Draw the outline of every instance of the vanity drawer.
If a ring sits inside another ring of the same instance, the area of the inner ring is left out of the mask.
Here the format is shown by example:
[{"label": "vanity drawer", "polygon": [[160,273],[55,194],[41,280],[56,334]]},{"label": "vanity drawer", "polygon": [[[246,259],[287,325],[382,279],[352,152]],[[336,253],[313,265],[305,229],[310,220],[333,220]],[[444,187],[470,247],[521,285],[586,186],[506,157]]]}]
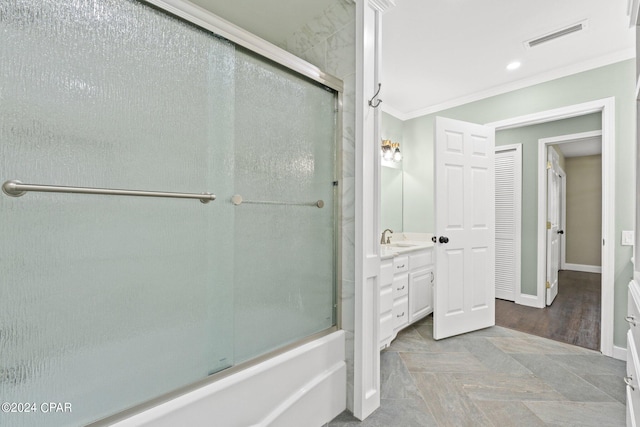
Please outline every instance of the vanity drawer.
[{"label": "vanity drawer", "polygon": [[408,294],[409,286],[409,276],[410,275],[406,274],[395,275],[393,281],[393,298],[396,299],[400,297]]},{"label": "vanity drawer", "polygon": [[405,255],[403,256],[398,256],[394,258],[393,265],[393,270],[394,274],[400,273],[401,272],[405,272],[409,270],[409,257]]},{"label": "vanity drawer", "polygon": [[393,309],[394,329],[400,329],[408,324],[408,296],[404,296],[395,300],[394,299]]},{"label": "vanity drawer", "polygon": [[409,264],[412,270],[421,267],[425,266],[429,266],[433,264],[433,249],[429,249],[427,250],[418,252],[409,256]]}]

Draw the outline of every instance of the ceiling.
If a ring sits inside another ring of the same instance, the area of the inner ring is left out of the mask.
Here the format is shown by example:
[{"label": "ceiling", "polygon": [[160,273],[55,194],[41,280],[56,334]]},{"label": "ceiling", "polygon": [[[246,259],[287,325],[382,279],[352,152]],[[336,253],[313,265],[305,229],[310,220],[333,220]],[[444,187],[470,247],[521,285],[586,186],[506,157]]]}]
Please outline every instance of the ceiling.
[{"label": "ceiling", "polygon": [[[629,29],[626,0],[396,0],[396,6],[383,15],[382,72],[384,110],[402,119],[407,119],[559,77],[634,57],[635,32]],[[542,36],[586,19],[586,29],[530,48],[525,46],[525,41]],[[513,61],[521,61],[521,67],[514,71],[507,71],[506,66]]]},{"label": "ceiling", "polygon": [[588,156],[602,154],[602,136],[593,136],[595,137],[584,138],[579,140],[562,143],[556,145],[566,158]]},{"label": "ceiling", "polygon": [[[382,35],[382,110],[404,120],[556,78],[634,57],[635,47],[635,31],[630,29],[627,14],[628,0],[395,0],[396,5],[383,15]],[[304,24],[321,15],[335,0],[190,0],[195,3],[279,46]],[[524,46],[526,41],[579,22],[585,23],[586,29],[531,48]],[[517,60],[523,64],[518,70],[506,71],[506,64]]]}]

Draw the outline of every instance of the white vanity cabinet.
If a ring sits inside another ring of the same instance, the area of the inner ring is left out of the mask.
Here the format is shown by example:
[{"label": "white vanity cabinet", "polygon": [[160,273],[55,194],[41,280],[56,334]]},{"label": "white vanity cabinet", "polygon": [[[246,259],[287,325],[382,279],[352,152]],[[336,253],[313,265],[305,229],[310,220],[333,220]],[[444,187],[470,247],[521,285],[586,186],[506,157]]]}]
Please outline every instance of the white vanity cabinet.
[{"label": "white vanity cabinet", "polygon": [[401,329],[433,312],[433,283],[435,278],[433,267],[433,248],[422,248],[382,260],[380,278],[380,321],[379,336],[381,349],[388,346]]},{"label": "white vanity cabinet", "polygon": [[428,250],[420,251],[409,256],[409,262],[411,267],[411,271],[409,275],[409,322],[412,323],[420,319],[433,312],[433,285],[435,280],[433,265],[433,248]]},{"label": "white vanity cabinet", "polygon": [[629,286],[628,299],[628,313],[626,318],[630,326],[627,335],[627,371],[624,380],[627,385],[626,392],[627,426],[640,426],[640,382],[638,376],[640,365],[639,357],[640,331],[640,288],[636,282],[632,281]]}]

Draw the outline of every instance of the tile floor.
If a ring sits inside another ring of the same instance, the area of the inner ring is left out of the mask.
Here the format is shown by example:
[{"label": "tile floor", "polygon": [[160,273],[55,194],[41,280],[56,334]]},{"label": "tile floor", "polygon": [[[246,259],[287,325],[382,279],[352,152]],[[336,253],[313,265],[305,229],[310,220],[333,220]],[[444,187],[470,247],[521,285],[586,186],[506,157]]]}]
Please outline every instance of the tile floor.
[{"label": "tile floor", "polygon": [[425,319],[403,330],[389,348],[381,353],[381,407],[362,423],[346,411],[328,423],[328,427],[358,426],[362,427],[477,426],[505,427],[510,426],[625,426],[625,363],[602,355],[598,352],[499,327],[494,327],[438,341],[432,339],[432,316]]}]

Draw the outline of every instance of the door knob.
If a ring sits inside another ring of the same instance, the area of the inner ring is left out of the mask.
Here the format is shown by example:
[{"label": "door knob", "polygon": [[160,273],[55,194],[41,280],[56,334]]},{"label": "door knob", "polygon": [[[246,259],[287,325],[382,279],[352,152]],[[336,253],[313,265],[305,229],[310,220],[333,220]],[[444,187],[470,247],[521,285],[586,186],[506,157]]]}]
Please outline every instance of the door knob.
[{"label": "door knob", "polygon": [[564,234],[564,230],[558,230],[557,232],[558,234],[563,235]]},{"label": "door knob", "polygon": [[439,238],[439,242],[444,244],[448,243],[449,239],[449,238],[444,236],[440,236]]}]

